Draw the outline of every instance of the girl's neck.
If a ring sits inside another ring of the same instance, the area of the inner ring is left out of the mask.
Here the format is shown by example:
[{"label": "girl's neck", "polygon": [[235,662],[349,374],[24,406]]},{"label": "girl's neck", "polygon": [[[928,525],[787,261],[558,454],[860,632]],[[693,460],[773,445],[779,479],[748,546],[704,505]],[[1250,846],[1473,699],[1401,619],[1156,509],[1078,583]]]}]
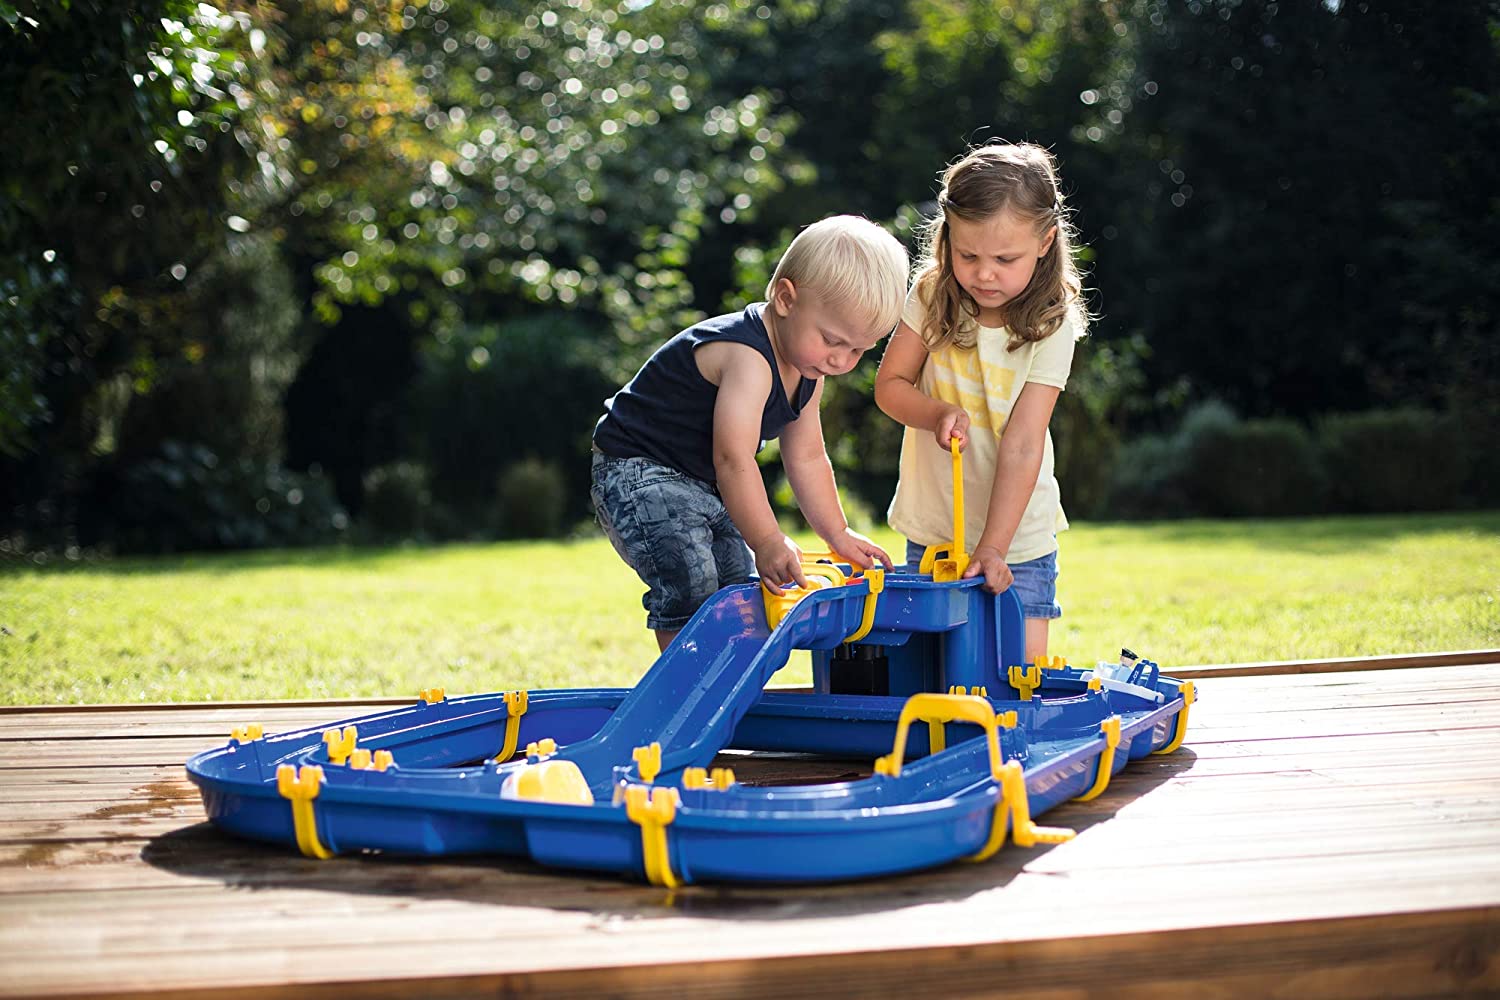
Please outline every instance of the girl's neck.
[{"label": "girl's neck", "polygon": [[1006,311],[1003,306],[986,309],[980,307],[975,303],[976,310],[975,319],[978,325],[987,329],[995,329],[1004,328],[1007,323]]}]

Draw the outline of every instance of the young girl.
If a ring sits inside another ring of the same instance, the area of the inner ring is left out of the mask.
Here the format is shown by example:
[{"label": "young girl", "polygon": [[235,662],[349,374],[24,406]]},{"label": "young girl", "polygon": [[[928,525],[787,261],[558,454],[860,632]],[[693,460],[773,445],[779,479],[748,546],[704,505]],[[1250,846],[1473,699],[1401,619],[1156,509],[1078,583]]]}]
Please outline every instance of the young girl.
[{"label": "young girl", "polygon": [[993,144],[974,149],[944,172],[938,213],[925,232],[925,259],[877,375],[874,398],[883,412],[905,425],[898,484],[888,515],[891,526],[908,537],[908,562],[914,565],[927,545],[953,540],[952,465],[948,442],[955,437],[964,453],[965,536],[971,549],[965,578],[983,575],[986,591],[1014,588],[1024,605],[1026,662],[1046,654],[1049,620],[1062,614],[1056,600],[1057,532],[1068,527],[1060,503],[1048,422],[1070,371],[1075,340],[1084,335],[1087,313],[1081,300],[1081,280],[1071,255],[1072,231],[1058,188],[1054,163],[1048,151],[1031,144]]}]

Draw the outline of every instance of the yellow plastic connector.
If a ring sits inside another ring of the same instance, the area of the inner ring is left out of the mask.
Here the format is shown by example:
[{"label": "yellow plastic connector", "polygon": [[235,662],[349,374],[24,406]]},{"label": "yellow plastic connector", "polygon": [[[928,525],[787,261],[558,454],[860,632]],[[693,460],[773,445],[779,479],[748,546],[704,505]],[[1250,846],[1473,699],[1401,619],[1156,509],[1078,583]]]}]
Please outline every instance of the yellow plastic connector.
[{"label": "yellow plastic connector", "polygon": [[547,756],[557,753],[557,744],[553,738],[545,738],[541,740],[528,743],[525,754],[527,758]]},{"label": "yellow plastic connector", "polygon": [[1192,681],[1183,681],[1180,690],[1184,703],[1176,718],[1176,726],[1173,737],[1164,747],[1152,752],[1156,754],[1164,754],[1173,752],[1181,745],[1187,732],[1189,708],[1195,701],[1195,688]]},{"label": "yellow plastic connector", "polygon": [[342,733],[336,728],[325,730],[322,737],[326,745],[330,763],[337,765],[343,765],[355,748],[357,741],[357,726],[348,726],[343,729]]},{"label": "yellow plastic connector", "polygon": [[1017,690],[1019,699],[1023,701],[1030,700],[1035,690],[1041,686],[1042,680],[1042,665],[1039,657],[1038,662],[1031,667],[1011,666],[1008,670],[1008,683]]},{"label": "yellow plastic connector", "polygon": [[1087,685],[1088,691],[1102,691],[1102,679],[1096,674],[1089,678]]},{"label": "yellow plastic connector", "polygon": [[432,688],[424,688],[419,690],[419,698],[424,702],[428,704],[435,704],[446,699],[445,689],[441,687],[436,687]]},{"label": "yellow plastic connector", "polygon": [[632,758],[636,765],[643,781],[651,783],[660,772],[661,766],[661,747],[659,742],[654,742],[648,745],[634,748],[632,752]]},{"label": "yellow plastic connector", "polygon": [[884,588],[884,569],[872,568],[864,572],[864,579],[868,582],[869,590],[863,608],[861,622],[858,628],[843,640],[846,644],[856,642],[864,638],[872,629],[878,598]]},{"label": "yellow plastic connector", "polygon": [[503,693],[503,699],[507,707],[506,730],[502,747],[495,757],[496,762],[501,763],[507,761],[515,754],[518,744],[521,717],[526,714],[529,698],[526,689]]},{"label": "yellow plastic connector", "polygon": [[1094,783],[1086,793],[1078,797],[1078,801],[1088,801],[1094,799],[1106,789],[1112,776],[1114,755],[1121,739],[1121,718],[1117,715],[1109,717],[1100,724],[1100,731],[1104,735],[1106,744],[1099,757]]},{"label": "yellow plastic connector", "polygon": [[1029,847],[1039,843],[1062,843],[1075,838],[1076,832],[1068,828],[1040,826],[1030,819],[1029,798],[1023,771],[1019,761],[1009,761],[993,775],[1001,787],[1001,798],[996,807],[989,837],[983,848],[965,860],[981,862],[991,857],[1003,846],[1007,829],[1009,828],[1013,842],[1022,847]]},{"label": "yellow plastic connector", "polygon": [[683,787],[687,789],[696,789],[722,791],[727,789],[736,783],[733,770],[728,768],[714,768],[711,772],[701,767],[692,767],[684,770],[683,777]]},{"label": "yellow plastic connector", "polygon": [[963,685],[951,685],[947,693],[951,695],[961,695],[968,694],[983,697],[987,697],[987,688],[983,686],[974,686],[966,690]]},{"label": "yellow plastic connector", "polygon": [[389,750],[380,750],[372,752],[366,748],[355,748],[349,756],[348,765],[351,769],[385,771],[394,763],[393,756]]},{"label": "yellow plastic connector", "polygon": [[645,876],[651,884],[675,889],[684,883],[672,872],[666,828],[674,821],[679,801],[677,789],[668,787],[650,787],[631,784],[625,788],[625,800],[628,819],[641,827]]},{"label": "yellow plastic connector", "polygon": [[322,859],[332,858],[335,854],[323,845],[317,834],[316,818],[312,803],[318,795],[323,777],[322,768],[315,765],[304,765],[299,773],[293,764],[282,764],[277,771],[277,783],[278,793],[291,802],[294,828],[299,849],[306,856]]},{"label": "yellow plastic connector", "polygon": [[235,741],[242,744],[263,738],[264,732],[261,724],[250,724],[232,729],[231,738]]}]

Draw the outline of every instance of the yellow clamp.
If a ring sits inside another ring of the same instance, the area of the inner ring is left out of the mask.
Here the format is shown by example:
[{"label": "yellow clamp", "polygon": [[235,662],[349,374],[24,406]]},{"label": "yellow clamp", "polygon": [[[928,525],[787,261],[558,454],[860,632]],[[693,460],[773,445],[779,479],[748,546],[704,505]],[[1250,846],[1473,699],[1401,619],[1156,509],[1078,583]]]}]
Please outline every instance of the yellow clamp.
[{"label": "yellow clamp", "polygon": [[[953,541],[927,546],[919,566],[919,572],[932,575],[934,582],[949,582],[959,580],[969,564],[965,541],[965,521],[962,458],[957,437],[952,437],[949,443],[951,456],[953,489]],[[948,554],[946,558],[938,559],[937,553],[946,550]]]},{"label": "yellow clamp", "polygon": [[553,738],[545,738],[541,740],[528,743],[525,754],[527,758],[547,756],[557,753],[557,744]]},{"label": "yellow clamp", "polygon": [[349,754],[348,765],[351,769],[384,771],[394,764],[393,755],[389,750],[378,750],[373,753],[367,748],[356,748]]},{"label": "yellow clamp", "polygon": [[884,569],[872,568],[863,572],[869,586],[869,591],[864,604],[861,622],[858,628],[843,640],[846,644],[856,642],[864,638],[872,629],[879,594],[883,592],[884,580]]},{"label": "yellow clamp", "polygon": [[968,694],[976,696],[987,697],[987,688],[983,686],[973,686],[966,691],[963,685],[951,685],[947,693],[951,695],[959,695]]},{"label": "yellow clamp", "polygon": [[1096,674],[1089,678],[1087,685],[1088,691],[1102,691],[1102,679]]},{"label": "yellow clamp", "polygon": [[1113,769],[1113,759],[1121,738],[1121,717],[1115,714],[1100,723],[1100,730],[1104,737],[1106,745],[1100,754],[1094,782],[1091,788],[1084,794],[1078,797],[1078,801],[1089,801],[1102,794],[1109,784]]},{"label": "yellow clamp", "polygon": [[1176,725],[1173,737],[1170,742],[1152,753],[1161,754],[1171,753],[1176,750],[1184,740],[1187,730],[1189,709],[1195,700],[1195,688],[1192,681],[1185,681],[1181,683],[1180,693],[1184,702],[1176,718]]},{"label": "yellow clamp", "polygon": [[327,746],[328,755],[331,763],[335,765],[343,765],[355,748],[357,741],[357,726],[348,726],[343,729],[342,733],[336,728],[325,730],[322,736],[324,742]]},{"label": "yellow clamp", "polygon": [[634,748],[632,752],[632,758],[636,765],[643,781],[650,783],[660,773],[661,765],[661,747],[658,741],[647,745]]},{"label": "yellow clamp", "polygon": [[507,707],[506,730],[502,748],[494,758],[498,764],[510,759],[515,753],[518,743],[521,717],[526,714],[528,705],[528,692],[524,690],[503,693],[503,700]]},{"label": "yellow clamp", "polygon": [[1029,701],[1033,694],[1034,690],[1040,687],[1042,678],[1042,667],[1040,659],[1032,667],[1012,666],[1008,669],[1008,676],[1009,684],[1017,690],[1019,699],[1023,701]]},{"label": "yellow clamp", "polygon": [[990,835],[985,845],[979,851],[964,860],[982,862],[994,855],[1003,845],[1007,828],[1007,819],[1013,842],[1022,847],[1029,847],[1039,843],[1053,844],[1066,842],[1076,836],[1076,832],[1068,828],[1039,826],[1030,818],[1029,799],[1023,771],[1019,761],[1009,761],[994,776],[1000,785],[1001,798],[996,807]]},{"label": "yellow clamp", "polygon": [[1035,665],[1043,670],[1049,670],[1058,671],[1068,669],[1068,665],[1065,658],[1060,655],[1053,655],[1049,662],[1047,658],[1043,656],[1039,656],[1035,658]]},{"label": "yellow clamp", "polygon": [[711,773],[701,767],[692,767],[684,770],[683,777],[683,787],[689,789],[698,789],[722,791],[737,783],[732,769],[726,768],[714,768]]},{"label": "yellow clamp", "polygon": [[281,764],[277,771],[277,786],[279,794],[291,802],[295,834],[299,848],[305,856],[327,859],[335,855],[324,846],[317,836],[316,819],[312,802],[318,795],[323,777],[322,768],[315,765],[304,765],[299,773],[293,764]]},{"label": "yellow clamp", "polygon": [[433,704],[445,700],[445,689],[441,687],[436,687],[432,688],[424,688],[419,690],[419,698],[424,702],[428,704]]},{"label": "yellow clamp", "polygon": [[628,819],[641,827],[645,874],[650,884],[675,888],[683,884],[674,874],[671,868],[666,828],[674,820],[679,800],[677,789],[668,787],[651,787],[631,784],[624,789]]},{"label": "yellow clamp", "polygon": [[231,738],[242,744],[263,738],[263,728],[261,724],[249,724],[244,727],[237,727],[232,730]]}]

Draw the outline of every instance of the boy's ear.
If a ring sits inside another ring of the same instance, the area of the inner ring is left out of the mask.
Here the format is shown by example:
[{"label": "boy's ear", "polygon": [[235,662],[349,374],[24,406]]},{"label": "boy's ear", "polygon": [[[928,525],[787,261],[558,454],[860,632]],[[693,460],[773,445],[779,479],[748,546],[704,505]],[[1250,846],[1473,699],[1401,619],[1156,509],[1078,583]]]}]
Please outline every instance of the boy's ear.
[{"label": "boy's ear", "polygon": [[786,278],[782,278],[777,281],[773,291],[771,304],[779,315],[786,316],[796,303],[797,291],[792,281]]}]

